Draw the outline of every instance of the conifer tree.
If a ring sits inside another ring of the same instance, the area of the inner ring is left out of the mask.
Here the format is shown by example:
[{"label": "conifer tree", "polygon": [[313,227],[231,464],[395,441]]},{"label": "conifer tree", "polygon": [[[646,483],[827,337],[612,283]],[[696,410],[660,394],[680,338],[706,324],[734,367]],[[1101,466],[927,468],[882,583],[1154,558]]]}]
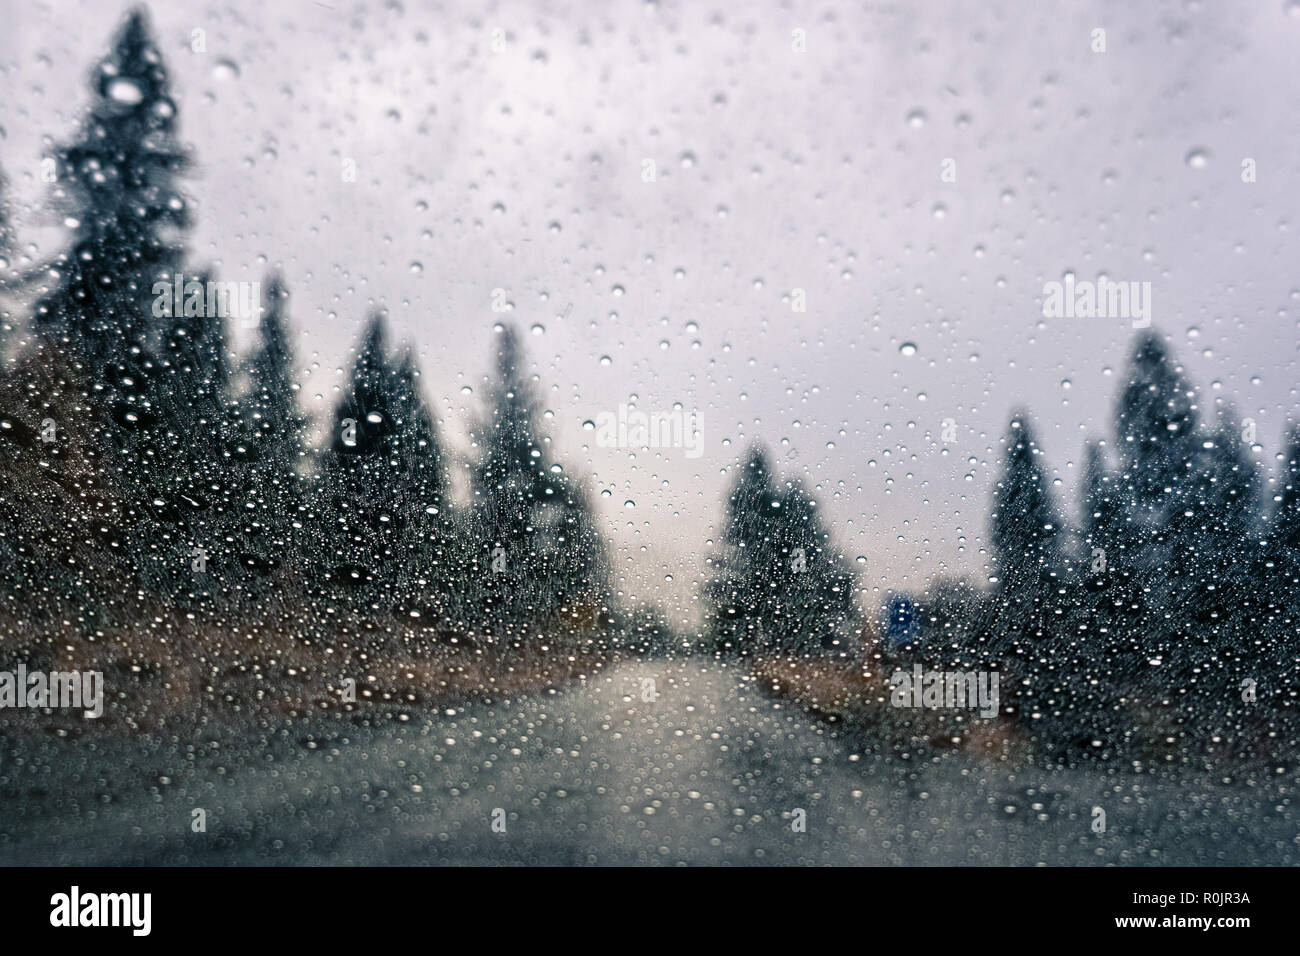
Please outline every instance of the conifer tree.
[{"label": "conifer tree", "polygon": [[12,315],[4,299],[14,282],[11,275],[13,267],[12,255],[14,250],[15,240],[7,199],[8,180],[0,166],[0,363],[5,360],[9,353],[9,339],[14,325]]},{"label": "conifer tree", "polygon": [[452,585],[448,568],[451,516],[447,498],[445,465],[436,426],[420,392],[418,370],[409,348],[394,365],[388,353],[385,320],[376,314],[364,334],[349,385],[335,411],[326,449],[321,453],[313,486],[310,523],[324,548],[316,568],[319,584],[332,599],[340,597],[360,613],[394,612],[410,618],[435,618],[447,615],[447,591]]},{"label": "conifer tree", "polygon": [[728,497],[721,539],[722,553],[707,588],[711,631],[715,647],[720,653],[749,655],[756,650],[762,651],[769,638],[765,624],[766,599],[765,584],[777,573],[780,559],[775,515],[780,506],[780,494],[774,483],[765,450],[755,444],[738,471]]},{"label": "conifer tree", "polygon": [[1194,498],[1201,439],[1194,393],[1158,335],[1147,331],[1137,339],[1116,411],[1116,441],[1120,457],[1129,547],[1126,559],[1135,582],[1142,586],[1137,616],[1159,615],[1159,609],[1183,604],[1193,584],[1184,574],[1176,541],[1188,542],[1194,535]]},{"label": "conifer tree", "polygon": [[715,645],[721,652],[745,655],[760,652],[801,655],[833,650],[847,652],[860,624],[855,576],[842,555],[835,551],[814,499],[799,480],[787,481],[782,488],[773,480],[764,452],[755,445],[738,474],[729,498],[722,537],[723,553],[707,590]]},{"label": "conifer tree", "polygon": [[1008,696],[1014,696],[1011,706],[1040,734],[1052,739],[1060,726],[1068,721],[1069,699],[1064,687],[1078,657],[1065,630],[1069,603],[1061,517],[1042,461],[1043,455],[1025,413],[1013,415],[1005,440],[1003,475],[994,489],[991,523],[992,564],[996,574],[998,602],[992,655],[1002,668],[1008,657],[1015,656],[1018,682]]},{"label": "conifer tree", "polygon": [[799,480],[786,482],[778,514],[782,555],[786,557],[790,573],[780,599],[785,624],[781,638],[782,648],[789,653],[808,653],[834,649],[844,652],[850,651],[860,625],[860,613],[856,599],[856,577],[843,554],[835,550],[816,501]]},{"label": "conifer tree", "polygon": [[1282,453],[1283,468],[1279,481],[1280,488],[1269,534],[1269,551],[1276,569],[1285,587],[1300,596],[1300,425],[1293,425],[1285,439],[1285,447]]},{"label": "conifer tree", "polygon": [[1241,424],[1229,408],[1220,410],[1217,428],[1202,447],[1198,462],[1194,497],[1188,507],[1194,507],[1200,520],[1197,532],[1184,546],[1192,551],[1189,558],[1200,574],[1199,589],[1203,594],[1217,577],[1230,586],[1240,586],[1249,573],[1259,538],[1259,477],[1255,464],[1248,455]]},{"label": "conifer tree", "polygon": [[1270,601],[1268,636],[1272,639],[1279,675],[1295,675],[1300,654],[1300,425],[1293,425],[1285,437],[1285,446],[1281,456],[1283,466],[1278,481],[1275,510],[1269,518],[1264,566],[1258,576],[1259,586]]},{"label": "conifer tree", "polygon": [[1135,589],[1140,590],[1140,583],[1132,568],[1132,550],[1124,491],[1118,476],[1107,468],[1102,441],[1091,441],[1086,445],[1084,472],[1081,494],[1081,516],[1080,527],[1082,548],[1074,581],[1081,591],[1068,629],[1080,639],[1079,659],[1100,667],[1115,648],[1115,620],[1131,602]]},{"label": "conifer tree", "polygon": [[1084,555],[1084,563],[1094,575],[1105,575],[1111,561],[1118,560],[1118,555],[1123,517],[1123,505],[1120,489],[1114,475],[1107,470],[1103,449],[1100,442],[1092,441],[1086,445],[1082,501],[1081,530],[1088,553]]},{"label": "conifer tree", "polygon": [[394,453],[398,461],[401,523],[401,546],[396,566],[398,603],[409,615],[413,611],[425,618],[445,618],[451,604],[448,592],[454,585],[450,564],[454,546],[454,519],[448,494],[446,466],[435,422],[421,394],[420,375],[412,351],[408,348],[403,351],[394,377],[396,418]]},{"label": "conifer tree", "polygon": [[1124,476],[1136,506],[1149,512],[1151,518],[1158,520],[1181,502],[1181,492],[1188,482],[1190,466],[1196,456],[1198,419],[1194,393],[1171,358],[1162,338],[1148,331],[1138,338],[1131,358],[1127,381],[1117,406],[1116,425],[1118,448],[1124,468]]},{"label": "conifer tree", "polygon": [[170,456],[176,422],[160,421],[160,402],[167,407],[171,386],[155,380],[159,372],[156,356],[161,330],[153,312],[156,282],[169,282],[182,257],[181,233],[189,224],[188,206],[176,183],[190,161],[176,137],[177,109],[170,95],[167,73],[142,9],[129,13],[110,50],[91,75],[93,101],[77,138],[55,152],[55,200],[73,223],[70,246],[44,270],[55,281],[35,302],[31,326],[66,355],[74,376],[86,386],[98,467],[120,489],[124,502],[116,532],[122,546],[119,552],[143,585],[171,597],[190,583],[179,576],[190,561],[181,499],[171,495],[186,466]]},{"label": "conifer tree", "polygon": [[388,605],[384,575],[397,553],[400,511],[393,497],[396,468],[393,444],[399,412],[393,400],[394,373],[386,356],[386,330],[383,317],[375,314],[365,330],[349,384],[334,413],[325,448],[318,464],[317,493],[320,497],[322,543],[325,547],[322,583],[329,590],[347,589],[354,606],[376,609]]},{"label": "conifer tree", "polygon": [[1256,636],[1249,620],[1264,607],[1253,581],[1261,559],[1257,469],[1247,452],[1242,426],[1230,408],[1220,407],[1216,429],[1204,439],[1194,469],[1195,481],[1184,505],[1185,521],[1174,543],[1174,568],[1186,584],[1186,599],[1166,609],[1168,616],[1184,629],[1171,644],[1171,675],[1180,673],[1182,686],[1203,685],[1197,675],[1222,668],[1235,671],[1241,668],[1246,647]]},{"label": "conifer tree", "polygon": [[[211,600],[233,585],[239,569],[234,536],[240,520],[237,483],[230,452],[235,433],[230,395],[230,364],[224,319],[211,314],[198,293],[189,295],[177,315],[171,295],[161,296],[151,311],[159,327],[158,343],[141,393],[150,412],[146,426],[124,431],[115,443],[124,466],[118,469],[119,482],[136,506],[130,533],[137,566],[147,585],[191,604]],[[192,293],[207,286],[206,274],[186,283]]]},{"label": "conifer tree", "polygon": [[251,460],[265,463],[279,477],[288,472],[296,471],[306,455],[306,419],[298,405],[293,353],[286,316],[289,293],[282,276],[277,273],[268,276],[265,281],[265,302],[259,322],[257,343],[247,361],[248,389],[241,403],[244,409],[246,452]]},{"label": "conifer tree", "polygon": [[0,266],[0,291],[5,288],[7,276],[5,274],[11,266],[8,260],[14,246],[14,235],[7,198],[8,179],[0,165],[0,259],[5,260]]},{"label": "conifer tree", "polygon": [[256,571],[268,572],[287,563],[300,567],[299,552],[313,546],[297,529],[301,528],[304,509],[301,468],[306,456],[306,417],[300,412],[294,380],[294,360],[286,319],[288,291],[280,274],[271,274],[265,279],[265,303],[259,320],[257,344],[246,362],[247,388],[238,403],[240,412],[235,457],[240,464],[242,533],[240,563]]},{"label": "conifer tree", "polygon": [[473,477],[472,494],[483,610],[490,621],[548,621],[576,614],[605,615],[610,601],[608,560],[588,497],[546,450],[547,441],[537,434],[540,417],[535,396],[523,370],[523,360],[515,331],[508,327],[499,332],[495,359],[496,379],[490,386],[488,416],[478,424],[474,438],[481,452]]},{"label": "conifer tree", "polygon": [[180,231],[189,225],[189,209],[175,182],[190,160],[176,138],[177,111],[159,50],[152,39],[144,10],[138,9],[129,14],[110,51],[90,77],[95,98],[78,139],[57,152],[58,198],[75,222],[70,248],[50,266],[57,275],[54,287],[37,301],[33,317],[35,330],[55,337],[83,365],[102,406],[125,428],[148,425],[152,417],[146,390],[153,340],[149,302],[155,280],[168,278],[181,260]]},{"label": "conifer tree", "polygon": [[993,513],[991,517],[993,558],[1001,588],[1008,601],[1026,606],[1042,603],[1046,594],[1056,586],[1064,567],[1061,539],[1062,524],[1049,482],[1040,465],[1041,453],[1026,417],[1022,414],[1012,419],[1005,442],[1006,452],[1003,476],[995,488]]}]

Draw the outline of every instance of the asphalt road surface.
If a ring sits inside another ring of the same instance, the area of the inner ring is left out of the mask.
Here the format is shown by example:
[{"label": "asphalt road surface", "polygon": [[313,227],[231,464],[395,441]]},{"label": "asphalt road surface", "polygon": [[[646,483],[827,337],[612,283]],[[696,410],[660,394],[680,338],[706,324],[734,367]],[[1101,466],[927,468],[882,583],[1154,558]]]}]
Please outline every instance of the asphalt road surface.
[{"label": "asphalt road surface", "polygon": [[[873,755],[863,740],[762,695],[740,671],[694,662],[632,662],[565,690],[373,727],[303,726],[258,739],[203,736],[174,741],[4,743],[0,751],[0,862],[11,864],[674,864],[1295,865],[1300,859],[1293,778],[1265,773],[1230,781],[1179,773],[1159,776],[1112,768],[1057,771],[978,763],[956,753],[923,765],[895,754]],[[1093,832],[1096,806],[1106,811],[1106,832]]]}]

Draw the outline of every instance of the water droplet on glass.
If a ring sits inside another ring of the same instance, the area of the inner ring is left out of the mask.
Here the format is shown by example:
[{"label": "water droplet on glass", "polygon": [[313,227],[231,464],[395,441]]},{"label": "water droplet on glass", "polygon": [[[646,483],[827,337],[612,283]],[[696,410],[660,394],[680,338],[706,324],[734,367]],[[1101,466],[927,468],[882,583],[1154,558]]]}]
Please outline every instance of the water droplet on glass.
[{"label": "water droplet on glass", "polygon": [[143,92],[138,84],[131,80],[123,78],[117,78],[110,83],[107,91],[110,98],[117,102],[130,105],[139,104],[143,99]]},{"label": "water droplet on glass", "polygon": [[212,75],[214,79],[225,82],[233,80],[238,78],[240,74],[239,66],[233,61],[229,59],[218,59],[212,69]]}]

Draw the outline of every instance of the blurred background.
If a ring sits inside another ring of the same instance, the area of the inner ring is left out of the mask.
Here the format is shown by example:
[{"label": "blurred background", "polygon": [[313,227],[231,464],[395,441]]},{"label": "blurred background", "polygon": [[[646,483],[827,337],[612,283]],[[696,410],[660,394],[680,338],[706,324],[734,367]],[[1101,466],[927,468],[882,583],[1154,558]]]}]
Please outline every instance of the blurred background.
[{"label": "blurred background", "polygon": [[[1153,318],[1208,406],[1224,397],[1259,424],[1254,456],[1273,490],[1281,439],[1296,406],[1299,126],[1285,121],[1299,93],[1300,4],[1120,3],[730,4],[643,3],[158,3],[149,8],[196,165],[183,185],[195,202],[190,257],[228,280],[258,281],[271,266],[285,273],[305,407],[322,425],[346,377],[367,313],[386,309],[394,339],[416,346],[426,394],[450,446],[465,451],[469,418],[479,412],[496,323],[518,325],[559,459],[590,484],[625,600],[653,600],[682,622],[696,619],[695,593],[736,467],[750,441],[766,444],[776,469],[810,484],[871,600],[954,573],[987,580],[986,524],[1002,434],[1013,407],[1029,408],[1058,494],[1075,515],[1084,439],[1107,436],[1133,331],[1124,319],[1044,319],[1042,286],[1065,275],[1152,283]],[[55,255],[65,236],[40,174],[42,157],[73,136],[89,100],[87,80],[129,4],[4,2],[0,35],[0,149],[21,267]],[[647,412],[682,407],[700,420],[704,450],[603,448],[582,424],[629,401]],[[1256,181],[1243,183],[1243,160],[1255,161]],[[343,181],[344,161],[355,160],[356,182]],[[510,308],[492,311],[497,288]]]}]

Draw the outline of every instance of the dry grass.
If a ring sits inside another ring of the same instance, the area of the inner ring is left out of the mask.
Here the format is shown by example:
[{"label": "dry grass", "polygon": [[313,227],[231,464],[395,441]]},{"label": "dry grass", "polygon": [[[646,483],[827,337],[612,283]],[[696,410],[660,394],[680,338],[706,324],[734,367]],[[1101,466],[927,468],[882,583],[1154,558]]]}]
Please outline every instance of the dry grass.
[{"label": "dry grass", "polygon": [[[500,699],[560,686],[598,671],[607,663],[588,640],[575,636],[508,651],[445,643],[430,649],[430,635],[416,629],[386,634],[392,646],[413,648],[375,653],[355,649],[363,645],[343,639],[332,645],[306,639],[289,614],[251,624],[214,621],[201,622],[163,607],[143,608],[138,626],[86,635],[69,623],[56,635],[21,620],[0,616],[0,667],[12,669],[12,660],[26,659],[30,669],[103,672],[107,695],[102,719],[88,722],[78,712],[0,711],[0,722],[8,729],[30,728],[71,734],[93,728],[177,732],[211,721],[228,724],[277,722],[312,715],[339,715],[345,718],[396,718],[460,703]],[[345,695],[345,680],[355,680],[354,695]]]},{"label": "dry grass", "polygon": [[1030,742],[1014,721],[1003,714],[984,720],[965,712],[891,707],[889,677],[895,667],[878,652],[878,642],[868,633],[860,644],[867,650],[856,660],[789,658],[762,655],[751,662],[751,672],[767,695],[791,702],[827,720],[847,725],[865,737],[872,748],[902,751],[923,747],[935,750],[958,750],[990,762],[1023,761],[1030,758]]}]

